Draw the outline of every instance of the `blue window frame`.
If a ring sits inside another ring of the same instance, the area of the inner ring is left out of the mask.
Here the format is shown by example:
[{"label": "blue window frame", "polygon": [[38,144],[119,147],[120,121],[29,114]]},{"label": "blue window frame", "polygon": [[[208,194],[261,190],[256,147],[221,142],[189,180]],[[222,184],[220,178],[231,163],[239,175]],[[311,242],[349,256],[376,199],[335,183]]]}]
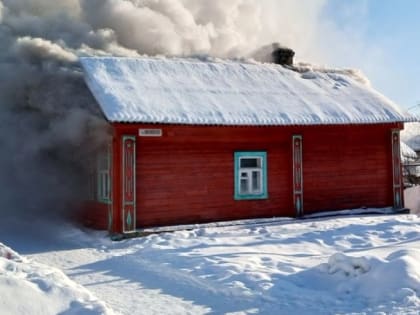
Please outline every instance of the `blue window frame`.
[{"label": "blue window frame", "polygon": [[267,187],[267,153],[263,151],[257,151],[259,152],[252,151],[248,152],[240,151],[234,153],[234,187],[235,191],[234,196],[235,200],[265,199],[268,198]]}]

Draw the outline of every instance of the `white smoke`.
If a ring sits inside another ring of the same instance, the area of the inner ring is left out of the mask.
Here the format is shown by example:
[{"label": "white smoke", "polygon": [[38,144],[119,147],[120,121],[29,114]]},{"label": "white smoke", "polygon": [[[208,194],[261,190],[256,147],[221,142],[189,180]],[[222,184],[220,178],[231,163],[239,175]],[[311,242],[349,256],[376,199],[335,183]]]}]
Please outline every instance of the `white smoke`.
[{"label": "white smoke", "polygon": [[0,24],[2,22],[3,14],[4,7],[2,3],[0,1]]},{"label": "white smoke", "polygon": [[17,38],[14,48],[14,53],[24,59],[29,60],[35,62],[43,60],[53,60],[66,63],[76,62],[78,58],[76,55],[71,52],[66,50],[59,45],[52,42],[48,40],[41,38],[32,38],[28,36]]},{"label": "white smoke", "polygon": [[319,18],[326,0],[84,0],[0,0],[0,142],[0,211],[10,209],[51,210],[56,211],[64,206],[65,202],[83,197],[86,167],[85,159],[104,140],[104,135],[97,132],[103,124],[103,119],[83,81],[81,71],[77,61],[78,56],[95,55],[115,55],[122,56],[159,55],[172,56],[209,55],[219,57],[249,57],[260,47],[272,42],[279,42],[294,49],[297,57],[322,62],[326,48],[320,48],[320,38],[333,38],[339,41],[340,33]]}]

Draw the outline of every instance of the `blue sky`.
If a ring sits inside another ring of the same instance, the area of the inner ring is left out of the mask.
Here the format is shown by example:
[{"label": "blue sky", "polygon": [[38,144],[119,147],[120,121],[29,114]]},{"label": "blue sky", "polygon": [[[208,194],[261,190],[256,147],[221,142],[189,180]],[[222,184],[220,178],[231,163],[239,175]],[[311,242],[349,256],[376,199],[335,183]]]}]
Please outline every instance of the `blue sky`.
[{"label": "blue sky", "polygon": [[354,42],[354,52],[351,44],[348,54],[342,52],[333,57],[332,63],[339,66],[343,66],[360,68],[368,77],[375,88],[405,108],[410,108],[420,114],[420,108],[415,106],[420,103],[420,0],[354,0],[350,1],[336,0],[329,0],[321,13],[322,17],[332,22],[342,35],[348,37],[350,42]]}]

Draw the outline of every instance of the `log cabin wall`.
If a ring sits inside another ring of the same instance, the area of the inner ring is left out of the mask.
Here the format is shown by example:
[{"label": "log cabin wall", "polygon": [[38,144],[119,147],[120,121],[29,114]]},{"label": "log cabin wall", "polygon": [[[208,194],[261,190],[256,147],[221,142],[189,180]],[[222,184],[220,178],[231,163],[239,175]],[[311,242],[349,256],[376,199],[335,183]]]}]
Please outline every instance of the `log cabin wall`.
[{"label": "log cabin wall", "polygon": [[[237,127],[137,124],[115,124],[115,135],[118,139],[124,135],[136,135],[137,146],[136,181],[137,207],[137,227],[182,224],[248,218],[283,216],[295,216],[293,197],[292,136],[298,134],[303,136],[303,209],[304,213],[364,206],[392,206],[391,137],[391,128],[401,128],[401,124],[287,127],[283,126],[269,127]],[[234,151],[267,151],[268,177],[268,198],[260,200],[234,200]],[[162,129],[162,137],[138,137],[141,128]]]}]

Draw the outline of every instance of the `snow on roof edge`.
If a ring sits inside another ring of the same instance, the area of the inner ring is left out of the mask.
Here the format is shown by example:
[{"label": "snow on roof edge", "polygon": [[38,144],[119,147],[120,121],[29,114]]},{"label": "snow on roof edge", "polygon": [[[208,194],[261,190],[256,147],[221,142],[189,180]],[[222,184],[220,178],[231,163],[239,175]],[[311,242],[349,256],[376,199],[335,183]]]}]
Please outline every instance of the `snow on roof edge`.
[{"label": "snow on roof edge", "polygon": [[392,124],[399,123],[420,122],[420,118],[416,117],[400,119],[390,120],[373,120],[347,121],[336,121],[332,120],[328,121],[315,123],[310,121],[304,122],[292,122],[288,123],[280,122],[263,122],[254,124],[249,122],[207,122],[203,121],[201,122],[179,121],[168,121],[146,120],[140,120],[134,119],[130,120],[116,119],[111,119],[107,117],[105,112],[102,111],[107,121],[111,123],[115,123],[132,124],[136,123],[149,124],[176,125],[192,125],[215,126],[235,126],[239,127],[254,126],[268,127],[273,126],[310,126],[314,125],[324,126],[347,125],[369,125]]},{"label": "snow on roof edge", "polygon": [[268,123],[264,124],[260,123],[256,124],[244,123],[207,123],[185,122],[171,122],[149,121],[142,121],[134,120],[130,121],[118,120],[110,120],[104,115],[105,119],[112,124],[116,123],[125,124],[140,124],[163,125],[173,125],[196,126],[209,126],[232,127],[271,127],[282,126],[286,127],[295,126],[334,126],[355,125],[353,126],[362,125],[373,125],[390,124],[411,122],[413,121],[404,121],[400,120],[390,121],[378,121],[344,122],[326,122],[314,123],[310,122],[304,123]]}]

